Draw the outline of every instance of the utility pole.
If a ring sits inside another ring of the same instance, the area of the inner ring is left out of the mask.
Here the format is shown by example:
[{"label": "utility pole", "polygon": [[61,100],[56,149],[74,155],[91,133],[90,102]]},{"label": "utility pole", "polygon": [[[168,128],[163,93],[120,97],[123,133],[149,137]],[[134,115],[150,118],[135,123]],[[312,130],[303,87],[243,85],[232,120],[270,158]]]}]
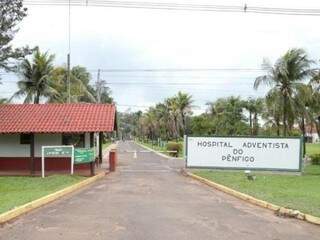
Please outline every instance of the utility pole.
[{"label": "utility pole", "polygon": [[67,57],[67,85],[68,99],[68,103],[71,103],[71,88],[70,73],[70,52]]},{"label": "utility pole", "polygon": [[97,89],[97,102],[100,103],[101,103],[101,89],[102,85],[101,87],[100,74],[101,70],[99,69],[98,68],[97,79],[96,87]]},{"label": "utility pole", "polygon": [[68,103],[71,103],[71,87],[70,70],[71,46],[71,0],[69,0],[68,9],[68,48],[67,65],[67,85],[68,99]]}]

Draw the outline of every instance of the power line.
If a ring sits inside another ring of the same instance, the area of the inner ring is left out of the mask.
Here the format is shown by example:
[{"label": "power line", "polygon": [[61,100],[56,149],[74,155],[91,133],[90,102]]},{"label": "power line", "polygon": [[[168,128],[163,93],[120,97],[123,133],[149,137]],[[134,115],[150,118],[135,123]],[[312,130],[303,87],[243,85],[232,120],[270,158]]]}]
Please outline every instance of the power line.
[{"label": "power line", "polygon": [[[108,82],[108,85],[137,85],[152,86],[157,85],[176,86],[184,86],[182,85],[189,86],[209,86],[234,84],[234,83],[229,82],[229,83],[222,82],[218,83],[214,83],[202,82],[197,83],[179,82],[138,82]],[[245,83],[241,82],[243,83],[235,83],[238,85],[253,85],[253,82],[249,82]]]},{"label": "power line", "polygon": [[[88,72],[95,73],[99,71],[99,69],[101,73],[116,73],[137,72],[187,72],[212,72],[217,71],[226,72],[230,71],[231,72],[245,71],[250,72],[257,72],[265,71],[268,69],[263,68],[241,67],[212,67],[208,68],[117,68],[95,69],[87,69]],[[18,75],[15,73],[11,72],[0,72],[0,75]]]},{"label": "power line", "polygon": [[70,71],[71,61],[71,0],[69,0],[68,3],[68,46],[67,63],[67,81],[68,99],[68,103],[71,103],[71,75]]},{"label": "power line", "polygon": [[[279,8],[269,7],[249,6],[248,4],[240,5],[224,5],[202,4],[181,3],[167,2],[163,2],[123,1],[94,0],[93,0],[72,0],[71,4],[74,6],[81,6],[86,7],[90,6],[95,7],[102,7],[125,8],[147,9],[164,10],[171,10],[196,11],[219,12],[239,13],[242,12],[246,13],[263,14],[292,15],[299,16],[320,16],[320,9],[302,8]],[[43,0],[39,1],[31,0],[25,0],[24,3],[25,5],[64,6],[68,4],[68,1],[64,0]]]},{"label": "power line", "polygon": [[[254,72],[259,71],[259,72],[267,70],[268,69],[258,68],[235,68],[229,67],[231,68],[225,67],[220,67],[222,68],[216,67],[218,68],[151,68],[121,69],[101,69],[101,72],[108,73],[115,73],[136,72],[209,72],[218,71],[227,72],[225,71],[235,72],[239,71]],[[94,72],[96,70],[89,70],[90,72]]]}]

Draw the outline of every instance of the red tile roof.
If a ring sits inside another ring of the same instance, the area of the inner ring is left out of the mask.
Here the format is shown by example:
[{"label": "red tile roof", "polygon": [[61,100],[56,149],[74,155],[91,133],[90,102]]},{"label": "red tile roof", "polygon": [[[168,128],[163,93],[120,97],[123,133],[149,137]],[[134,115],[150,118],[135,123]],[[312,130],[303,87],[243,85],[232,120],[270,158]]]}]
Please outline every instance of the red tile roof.
[{"label": "red tile roof", "polygon": [[79,104],[8,104],[0,105],[0,133],[58,133],[103,132],[111,132],[115,129],[116,109],[115,105],[107,104],[90,104],[83,103]]}]

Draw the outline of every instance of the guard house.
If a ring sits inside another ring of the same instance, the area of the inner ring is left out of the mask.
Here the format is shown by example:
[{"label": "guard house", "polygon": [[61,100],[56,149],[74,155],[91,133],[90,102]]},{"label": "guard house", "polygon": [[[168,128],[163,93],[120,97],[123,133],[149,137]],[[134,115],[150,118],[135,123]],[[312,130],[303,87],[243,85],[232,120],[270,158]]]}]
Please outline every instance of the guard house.
[{"label": "guard house", "polygon": [[[50,146],[73,145],[77,148],[95,148],[98,160],[101,164],[103,158],[102,153],[102,139],[103,133],[110,133],[116,130],[116,107],[112,104],[97,104],[81,103],[79,104],[8,104],[0,105],[0,172],[17,171],[30,171],[32,175],[36,171],[40,171],[41,167],[41,150],[42,146]],[[46,161],[46,170],[50,171],[69,170],[71,162],[70,158],[48,158]],[[89,169],[89,164],[85,165],[76,165],[74,170],[81,169]]]}]

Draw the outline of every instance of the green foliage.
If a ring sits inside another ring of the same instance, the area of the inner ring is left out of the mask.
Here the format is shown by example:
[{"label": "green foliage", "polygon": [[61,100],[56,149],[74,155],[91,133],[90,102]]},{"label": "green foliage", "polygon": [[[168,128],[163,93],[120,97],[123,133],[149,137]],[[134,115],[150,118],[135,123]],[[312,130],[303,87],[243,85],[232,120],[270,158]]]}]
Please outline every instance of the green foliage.
[{"label": "green foliage", "polygon": [[280,126],[280,117],[282,117],[283,134],[285,137],[288,133],[288,130],[293,126],[297,109],[305,108],[304,98],[296,97],[299,93],[299,89],[303,87],[303,82],[306,78],[311,76],[313,72],[310,67],[313,63],[313,61],[309,59],[306,53],[303,49],[291,49],[279,58],[273,66],[268,62],[264,60],[263,67],[267,70],[267,74],[257,77],[254,83],[254,88],[256,89],[263,84],[272,87],[268,93],[267,96],[269,102],[268,107],[272,107],[276,111],[269,111],[269,116],[273,117],[276,122],[277,126]]},{"label": "green foliage", "polygon": [[[85,67],[80,66],[76,66],[71,68],[70,75],[70,98],[71,102],[96,102],[95,94],[95,90],[88,84],[91,78],[90,74]],[[55,89],[57,93],[50,96],[48,102],[53,102],[64,103],[68,101],[67,75],[68,71],[66,67],[55,67],[51,74],[51,86]]]},{"label": "green foliage", "polygon": [[190,127],[191,135],[198,136],[209,136],[214,134],[215,133],[215,129],[213,119],[209,116],[206,114],[201,114],[203,115],[193,117],[191,120]]},{"label": "green foliage", "polygon": [[312,166],[313,165],[320,165],[320,153],[316,154],[313,154],[309,156],[311,159]]},{"label": "green foliage", "polygon": [[219,135],[246,135],[250,132],[250,128],[246,121],[247,120],[244,114],[244,102],[238,97],[232,97],[225,98],[221,98],[216,101],[209,104],[209,114],[212,118],[214,129],[214,134]]},{"label": "green foliage", "polygon": [[32,61],[27,60],[29,59],[24,59],[19,69],[19,72],[21,79],[18,83],[19,90],[12,96],[15,97],[25,96],[24,103],[30,103],[32,102],[36,104],[40,103],[40,97],[48,97],[58,94],[57,90],[52,87],[51,82],[51,75],[54,68],[53,65],[54,55],[49,55],[48,52],[42,53],[38,50],[34,53]]},{"label": "green foliage", "polygon": [[7,71],[12,71],[16,69],[16,62],[14,61],[19,61],[23,59],[26,55],[30,54],[33,50],[28,47],[18,48],[13,48],[12,43],[11,45],[13,39],[15,35],[19,30],[17,26],[23,19],[26,15],[27,9],[23,7],[23,0],[2,0],[0,3],[0,30],[1,28],[0,35],[0,69],[3,69]]},{"label": "green foliage", "polygon": [[0,98],[0,104],[4,104],[8,102],[8,100],[4,98]]},{"label": "green foliage", "polygon": [[168,142],[166,146],[166,150],[169,151],[176,151],[176,153],[172,152],[174,153],[170,153],[170,155],[177,157],[179,156],[179,154],[182,150],[182,144],[177,142]]}]

